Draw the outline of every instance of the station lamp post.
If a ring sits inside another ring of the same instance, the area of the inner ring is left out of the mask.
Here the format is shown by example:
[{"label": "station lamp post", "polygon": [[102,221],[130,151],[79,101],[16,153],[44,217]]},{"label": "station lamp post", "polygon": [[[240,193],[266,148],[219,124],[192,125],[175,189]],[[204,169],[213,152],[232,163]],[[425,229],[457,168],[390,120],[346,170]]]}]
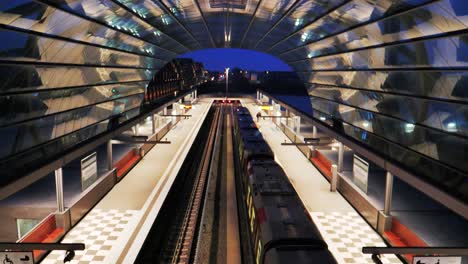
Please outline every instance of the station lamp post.
[{"label": "station lamp post", "polygon": [[229,72],[230,68],[229,67],[225,69],[225,73],[226,79],[225,77],[226,81],[226,101],[228,97],[228,88]]}]

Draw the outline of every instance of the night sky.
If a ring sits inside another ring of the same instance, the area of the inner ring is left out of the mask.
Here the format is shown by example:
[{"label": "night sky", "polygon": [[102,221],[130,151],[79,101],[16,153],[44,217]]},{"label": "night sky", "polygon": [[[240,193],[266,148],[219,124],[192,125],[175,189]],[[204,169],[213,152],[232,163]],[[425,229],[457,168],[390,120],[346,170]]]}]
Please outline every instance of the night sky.
[{"label": "night sky", "polygon": [[191,52],[180,56],[182,58],[192,58],[196,61],[204,63],[205,69],[213,71],[223,71],[227,67],[233,68],[236,67],[247,70],[256,71],[264,71],[268,70],[273,71],[292,71],[292,69],[286,64],[277,58],[268,54],[244,49],[233,49],[222,48],[218,49],[205,49]]}]

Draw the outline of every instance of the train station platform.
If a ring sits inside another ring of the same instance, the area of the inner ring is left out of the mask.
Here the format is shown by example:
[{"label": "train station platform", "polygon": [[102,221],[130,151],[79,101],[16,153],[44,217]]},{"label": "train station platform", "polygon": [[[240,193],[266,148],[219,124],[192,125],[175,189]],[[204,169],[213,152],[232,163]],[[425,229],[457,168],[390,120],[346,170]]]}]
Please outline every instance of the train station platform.
[{"label": "train station platform", "polygon": [[[76,251],[76,256],[70,263],[74,264],[99,263],[132,263],[145,239],[147,233],[157,215],[159,209],[192,144],[211,105],[211,100],[201,100],[189,111],[190,118],[179,121],[164,137],[171,144],[158,144],[149,151],[107,194],[81,221],[68,232],[62,241],[64,243],[83,243],[87,246],[85,251]],[[41,263],[48,264],[63,263],[64,251],[52,251]],[[150,129],[143,126],[140,131],[144,134]]]},{"label": "train station platform", "polygon": [[[280,143],[287,142],[291,142],[287,137],[269,118],[265,119],[261,118],[258,124],[260,131],[272,149],[275,155],[275,159],[283,168],[309,213],[312,219],[317,226],[328,245],[330,250],[336,259],[341,264],[355,263],[364,264],[374,264],[370,255],[365,255],[361,253],[364,246],[375,246],[382,247],[387,246],[382,238],[363,218],[347,201],[339,192],[330,192],[330,184],[322,173],[294,146],[284,146]],[[243,99],[242,103],[247,107],[254,118],[259,108],[253,100]],[[382,263],[402,263],[395,255],[386,255],[382,257]]]}]

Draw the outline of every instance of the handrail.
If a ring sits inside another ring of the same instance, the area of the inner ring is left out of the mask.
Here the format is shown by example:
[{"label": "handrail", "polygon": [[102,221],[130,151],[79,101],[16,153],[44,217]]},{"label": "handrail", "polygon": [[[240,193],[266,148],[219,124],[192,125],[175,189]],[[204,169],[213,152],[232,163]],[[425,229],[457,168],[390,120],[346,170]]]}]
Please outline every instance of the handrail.
[{"label": "handrail", "polygon": [[468,247],[363,247],[361,251],[365,254],[412,254],[433,255],[468,255]]},{"label": "handrail", "polygon": [[380,257],[381,254],[403,254],[426,255],[443,255],[468,256],[468,247],[362,247],[362,253],[367,254],[372,254],[372,260],[377,264],[382,264]]},{"label": "handrail", "polygon": [[85,244],[81,243],[33,243],[29,242],[19,243],[8,243],[0,242],[0,251],[21,251],[44,250],[48,251],[55,250],[85,250]]},{"label": "handrail", "polygon": [[2,251],[7,252],[26,251],[43,250],[48,251],[57,250],[61,250],[66,251],[63,261],[64,263],[69,262],[75,257],[75,250],[85,250],[85,244],[81,243],[32,243],[28,242],[22,243],[6,243],[0,242],[0,252]]}]

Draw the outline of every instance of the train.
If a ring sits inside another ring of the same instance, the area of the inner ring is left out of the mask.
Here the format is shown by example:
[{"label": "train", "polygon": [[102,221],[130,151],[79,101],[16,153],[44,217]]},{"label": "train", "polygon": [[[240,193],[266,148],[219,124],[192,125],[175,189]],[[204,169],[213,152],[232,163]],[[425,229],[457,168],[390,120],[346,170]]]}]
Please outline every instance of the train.
[{"label": "train", "polygon": [[313,222],[281,166],[275,161],[273,151],[264,139],[248,109],[242,106],[237,106],[234,110],[234,135],[236,139],[242,174],[242,191],[247,210],[249,232],[254,260],[256,264],[266,263],[271,264],[289,263],[328,264],[337,264],[336,260],[330,252],[318,229]]},{"label": "train", "polygon": [[168,63],[155,74],[148,84],[145,95],[145,102],[149,103],[154,102],[160,99],[168,96],[175,95],[179,93],[190,89],[195,86],[205,83],[208,75],[202,63],[196,62],[188,58],[179,58],[173,60]]}]

